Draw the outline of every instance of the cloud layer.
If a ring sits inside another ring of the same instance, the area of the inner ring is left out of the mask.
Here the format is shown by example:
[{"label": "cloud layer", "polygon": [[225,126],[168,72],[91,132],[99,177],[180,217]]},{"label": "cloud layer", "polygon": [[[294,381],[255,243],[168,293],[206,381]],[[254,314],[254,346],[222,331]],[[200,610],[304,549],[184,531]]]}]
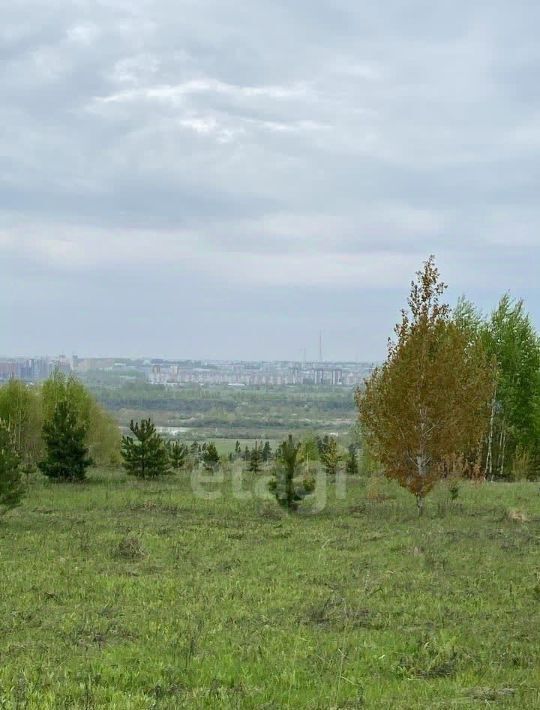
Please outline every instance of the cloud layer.
[{"label": "cloud layer", "polygon": [[428,254],[435,253],[455,295],[464,289],[488,308],[503,289],[526,295],[531,312],[540,322],[540,296],[535,282],[540,258],[538,182],[540,147],[540,96],[536,88],[540,56],[535,30],[540,19],[538,3],[427,1],[373,3],[344,0],[259,1],[221,0],[57,1],[23,0],[4,9],[0,37],[0,243],[3,352],[164,353],[181,357],[295,357],[323,331],[328,334],[330,357],[381,357],[389,327],[396,316],[413,272]]}]

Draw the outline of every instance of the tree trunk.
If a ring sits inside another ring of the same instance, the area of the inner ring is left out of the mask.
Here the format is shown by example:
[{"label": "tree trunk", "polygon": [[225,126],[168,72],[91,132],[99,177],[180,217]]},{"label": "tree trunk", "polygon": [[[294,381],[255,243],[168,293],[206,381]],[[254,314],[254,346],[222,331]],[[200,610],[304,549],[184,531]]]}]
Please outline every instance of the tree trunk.
[{"label": "tree trunk", "polygon": [[506,430],[505,430],[502,438],[501,453],[501,461],[500,472],[501,478],[504,478],[505,472],[505,466],[506,444]]},{"label": "tree trunk", "polygon": [[[427,475],[428,471],[428,458],[423,451],[416,457],[417,471],[418,475],[421,480],[425,479]],[[420,494],[416,494],[416,498],[418,510],[420,517],[423,513],[424,505],[424,497],[425,493]]]},{"label": "tree trunk", "polygon": [[495,388],[494,398],[493,396],[491,411],[490,424],[488,442],[487,458],[486,463],[486,472],[489,480],[493,480],[493,448],[494,426],[495,419],[496,399],[496,395],[497,391]]},{"label": "tree trunk", "polygon": [[501,424],[501,429],[499,438],[498,451],[498,469],[497,474],[498,478],[502,478],[504,471],[504,445],[506,430],[506,423],[504,418]]}]

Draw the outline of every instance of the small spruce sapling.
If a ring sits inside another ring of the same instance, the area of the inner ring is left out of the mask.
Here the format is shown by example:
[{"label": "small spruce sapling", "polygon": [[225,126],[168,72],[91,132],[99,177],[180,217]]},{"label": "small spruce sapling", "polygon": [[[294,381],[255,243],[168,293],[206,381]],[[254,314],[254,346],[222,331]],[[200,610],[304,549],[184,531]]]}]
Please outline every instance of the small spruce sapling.
[{"label": "small spruce sapling", "polygon": [[43,474],[52,479],[71,481],[80,481],[85,479],[87,468],[91,466],[93,462],[88,455],[88,449],[86,445],[87,426],[79,421],[78,411],[72,401],[65,399],[59,401],[55,407],[51,419],[43,425],[43,435],[46,451],[46,458],[37,465]]},{"label": "small spruce sapling", "polygon": [[170,473],[170,466],[169,457],[166,445],[162,438],[157,432],[151,419],[144,419],[139,423],[132,420],[130,424],[130,430],[134,436],[123,436],[122,441],[122,455],[127,473],[141,479],[147,479],[156,478]]},{"label": "small spruce sapling", "polygon": [[250,456],[248,470],[253,473],[257,473],[260,471],[263,461],[263,451],[260,445],[256,442],[254,447],[251,451]]},{"label": "small spruce sapling", "polygon": [[313,492],[313,485],[307,481],[299,483],[295,480],[299,474],[302,461],[301,452],[301,443],[296,443],[290,434],[288,439],[281,444],[276,453],[273,477],[269,484],[269,490],[274,494],[279,505],[291,512],[297,511],[300,503],[306,496]]},{"label": "small spruce sapling", "polygon": [[219,467],[220,461],[219,455],[216,446],[212,441],[207,444],[205,444],[203,448],[202,459],[205,469],[209,471],[215,471]]},{"label": "small spruce sapling", "polygon": [[272,457],[272,449],[269,441],[267,440],[264,445],[263,449],[262,450],[262,458],[263,462],[268,462]]},{"label": "small spruce sapling", "polygon": [[177,441],[168,441],[167,446],[170,464],[172,468],[178,471],[184,468],[189,451],[187,446]]}]

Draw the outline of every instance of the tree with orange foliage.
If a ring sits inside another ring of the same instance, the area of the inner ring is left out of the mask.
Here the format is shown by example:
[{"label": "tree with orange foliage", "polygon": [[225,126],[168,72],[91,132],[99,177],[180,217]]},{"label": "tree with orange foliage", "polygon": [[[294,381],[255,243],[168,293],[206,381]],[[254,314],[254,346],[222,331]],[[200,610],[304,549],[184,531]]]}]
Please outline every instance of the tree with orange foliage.
[{"label": "tree with orange foliage", "polygon": [[439,480],[451,472],[455,475],[456,461],[462,461],[462,474],[471,463],[471,454],[477,450],[489,424],[490,403],[492,399],[494,376],[493,367],[480,341],[453,319],[450,307],[440,301],[447,286],[439,280],[439,273],[432,255],[417,274],[417,282],[412,281],[407,310],[402,310],[402,320],[395,328],[395,342],[389,340],[387,361],[372,373],[363,390],[357,390],[356,397],[360,420],[368,447],[374,453],[388,477],[394,479],[416,496],[419,513],[423,512],[425,497]]}]

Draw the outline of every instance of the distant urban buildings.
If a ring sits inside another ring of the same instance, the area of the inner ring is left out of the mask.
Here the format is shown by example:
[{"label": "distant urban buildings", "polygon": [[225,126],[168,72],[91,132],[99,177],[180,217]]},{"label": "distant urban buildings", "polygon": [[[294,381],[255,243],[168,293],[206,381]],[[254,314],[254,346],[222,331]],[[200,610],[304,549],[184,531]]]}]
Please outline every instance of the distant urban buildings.
[{"label": "distant urban buildings", "polygon": [[0,382],[4,382],[15,379],[30,383],[42,381],[46,379],[54,372],[58,370],[67,373],[72,373],[72,361],[64,356],[56,358],[41,357],[35,358],[0,358]]},{"label": "distant urban buildings", "polygon": [[157,359],[82,358],[61,356],[56,358],[43,357],[37,358],[18,358],[0,359],[0,382],[17,379],[27,382],[39,382],[45,380],[57,369],[65,373],[73,372],[84,376],[93,372],[111,373],[122,379],[146,379],[149,383],[157,385],[178,386],[193,384],[208,385],[226,385],[234,387],[273,385],[353,386],[361,384],[374,367],[374,363],[340,362],[318,362],[270,361],[251,362],[229,361],[173,361]]},{"label": "distant urban buildings", "polygon": [[234,386],[281,385],[315,385],[352,386],[360,384],[373,369],[373,363],[302,363],[285,361],[271,362],[216,362],[198,363],[195,367],[189,363],[152,362],[152,369],[148,379],[152,384],[177,385],[192,383],[205,384],[221,384]]}]

